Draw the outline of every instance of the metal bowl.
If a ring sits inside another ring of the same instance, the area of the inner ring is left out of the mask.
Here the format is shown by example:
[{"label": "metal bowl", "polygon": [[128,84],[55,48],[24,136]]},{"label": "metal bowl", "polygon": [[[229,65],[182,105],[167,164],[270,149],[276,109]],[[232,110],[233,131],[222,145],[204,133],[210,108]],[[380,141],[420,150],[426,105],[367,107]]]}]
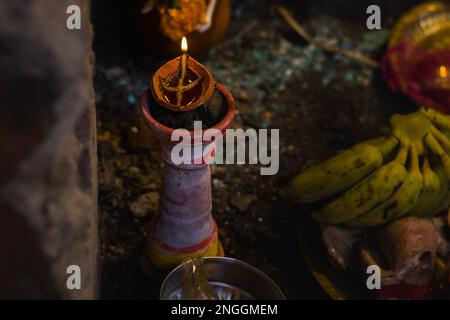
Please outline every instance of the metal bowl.
[{"label": "metal bowl", "polygon": [[[203,260],[203,266],[208,282],[216,294],[219,300],[285,300],[286,298],[280,289],[266,274],[252,266],[242,261],[236,259],[225,257],[205,257]],[[167,276],[162,285],[160,295],[160,300],[181,300],[182,288],[183,284],[182,281],[184,270],[184,263],[177,267]]]}]

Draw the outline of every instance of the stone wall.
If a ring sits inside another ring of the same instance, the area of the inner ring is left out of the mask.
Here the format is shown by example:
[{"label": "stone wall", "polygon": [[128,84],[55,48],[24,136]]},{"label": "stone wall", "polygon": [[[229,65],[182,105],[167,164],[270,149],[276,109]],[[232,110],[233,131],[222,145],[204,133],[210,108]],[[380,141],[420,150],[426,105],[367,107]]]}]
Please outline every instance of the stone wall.
[{"label": "stone wall", "polygon": [[[89,19],[89,0],[50,0],[46,1],[0,1],[0,140],[1,151],[0,162],[0,298],[39,298],[72,299],[97,297],[97,265],[98,245],[97,212],[96,123],[92,80],[93,74],[92,30]],[[82,10],[80,30],[67,30],[66,25],[66,8],[72,4],[78,4]],[[78,265],[81,269],[81,290],[69,290],[66,285],[66,270],[69,265]]]}]

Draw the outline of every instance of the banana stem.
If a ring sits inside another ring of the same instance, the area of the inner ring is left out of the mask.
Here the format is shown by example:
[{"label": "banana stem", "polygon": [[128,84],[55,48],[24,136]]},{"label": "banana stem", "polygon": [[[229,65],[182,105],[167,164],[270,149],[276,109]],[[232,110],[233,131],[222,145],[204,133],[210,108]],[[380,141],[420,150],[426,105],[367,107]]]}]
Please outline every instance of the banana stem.
[{"label": "banana stem", "polygon": [[422,172],[423,174],[426,170],[427,171],[431,170],[431,168],[430,164],[429,159],[425,157],[422,165]]},{"label": "banana stem", "polygon": [[434,136],[430,133],[425,137],[425,141],[429,148],[437,155],[438,155],[442,162],[446,173],[449,178],[450,176],[450,159],[441,146]]},{"label": "banana stem", "polygon": [[441,157],[445,155],[445,152],[441,146],[433,135],[434,134],[429,133],[425,138],[425,141],[432,151],[440,157]]},{"label": "banana stem", "polygon": [[442,114],[435,110],[435,109],[428,107],[421,107],[420,112],[426,116],[429,120],[438,126],[450,130],[450,117]]},{"label": "banana stem", "polygon": [[432,125],[431,132],[436,139],[437,139],[439,143],[441,143],[444,148],[448,151],[450,151],[450,140],[441,132],[433,126]]},{"label": "banana stem", "polygon": [[396,147],[397,146],[399,141],[398,140],[396,137],[392,136],[384,140],[383,142],[379,143],[375,143],[374,146],[375,146],[379,149],[383,156],[383,159],[387,160],[386,159]]},{"label": "banana stem", "polygon": [[409,147],[406,145],[402,145],[399,152],[394,160],[394,161],[404,165],[406,162],[408,155]]},{"label": "banana stem", "polygon": [[418,152],[416,148],[417,147],[412,146],[410,150],[411,163],[411,170],[414,171],[418,171],[420,170],[419,163],[419,157]]}]

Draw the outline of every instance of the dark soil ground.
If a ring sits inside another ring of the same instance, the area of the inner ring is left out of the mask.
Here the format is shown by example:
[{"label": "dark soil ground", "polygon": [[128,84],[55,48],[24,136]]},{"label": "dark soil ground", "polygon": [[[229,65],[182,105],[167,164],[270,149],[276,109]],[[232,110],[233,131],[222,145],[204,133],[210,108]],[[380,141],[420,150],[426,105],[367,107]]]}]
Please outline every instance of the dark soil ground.
[{"label": "dark soil ground", "polygon": [[[280,129],[280,167],[277,175],[261,177],[259,165],[216,165],[212,167],[213,214],[219,226],[219,235],[227,255],[243,260],[261,269],[277,282],[289,299],[327,299],[326,295],[313,278],[302,256],[296,233],[296,216],[304,214],[286,195],[285,188],[290,179],[311,163],[325,159],[337,150],[364,139],[377,136],[386,131],[389,117],[393,112],[406,112],[414,109],[414,105],[406,98],[388,91],[379,71],[339,56],[327,53],[306,43],[285,24],[270,6],[281,1],[246,0],[233,2],[233,18],[228,37],[206,57],[195,57],[209,68],[216,80],[228,87],[237,102],[238,113],[233,124],[235,128]],[[131,23],[122,7],[126,1],[110,1],[107,7],[94,1],[94,24],[97,35],[95,42],[97,65],[95,83],[98,123],[100,190],[99,200],[101,219],[102,298],[157,298],[160,284],[149,280],[140,272],[137,261],[142,251],[150,220],[157,212],[162,162],[159,157],[157,145],[144,126],[138,112],[140,99],[150,84],[151,75],[165,61],[140,48],[130,29]],[[368,31],[365,26],[367,6],[374,1],[288,1],[283,2],[307,30],[317,39],[331,41],[342,47],[360,51],[376,59],[380,57],[389,31],[398,16],[417,1],[375,1],[382,7],[383,25],[382,31]]]}]

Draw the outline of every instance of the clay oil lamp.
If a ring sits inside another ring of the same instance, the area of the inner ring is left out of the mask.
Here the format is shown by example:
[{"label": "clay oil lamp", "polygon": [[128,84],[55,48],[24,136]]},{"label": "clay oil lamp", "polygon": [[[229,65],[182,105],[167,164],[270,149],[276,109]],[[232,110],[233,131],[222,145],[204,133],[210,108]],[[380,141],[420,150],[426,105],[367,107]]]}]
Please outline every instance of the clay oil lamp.
[{"label": "clay oil lamp", "polygon": [[[165,163],[163,170],[159,211],[151,224],[145,252],[141,260],[142,269],[152,277],[160,277],[187,259],[202,256],[223,256],[223,250],[218,238],[217,225],[211,214],[212,207],[211,194],[211,175],[209,164],[215,153],[215,140],[206,134],[209,128],[217,129],[223,135],[235,117],[235,105],[232,97],[225,87],[215,82],[210,72],[200,63],[188,55],[186,39],[182,39],[182,55],[168,62],[158,69],[153,76],[150,88],[141,100],[141,109],[144,120],[151,132],[159,141],[161,149],[161,156]],[[223,113],[207,128],[195,131],[183,130],[184,138],[172,142],[172,135],[177,128],[167,124],[161,114],[166,115],[175,120],[190,119],[192,114],[196,115],[204,111],[216,96],[220,96]],[[194,151],[189,156],[189,161],[178,164],[171,159],[171,151],[179,143],[188,144]]]},{"label": "clay oil lamp", "polygon": [[153,97],[158,103],[166,108],[176,112],[189,111],[194,109],[205,103],[212,95],[214,88],[214,79],[208,70],[201,64],[187,54],[187,41],[185,37],[182,38],[182,55],[178,58],[172,60],[167,63],[158,70],[153,77],[151,89]]}]

